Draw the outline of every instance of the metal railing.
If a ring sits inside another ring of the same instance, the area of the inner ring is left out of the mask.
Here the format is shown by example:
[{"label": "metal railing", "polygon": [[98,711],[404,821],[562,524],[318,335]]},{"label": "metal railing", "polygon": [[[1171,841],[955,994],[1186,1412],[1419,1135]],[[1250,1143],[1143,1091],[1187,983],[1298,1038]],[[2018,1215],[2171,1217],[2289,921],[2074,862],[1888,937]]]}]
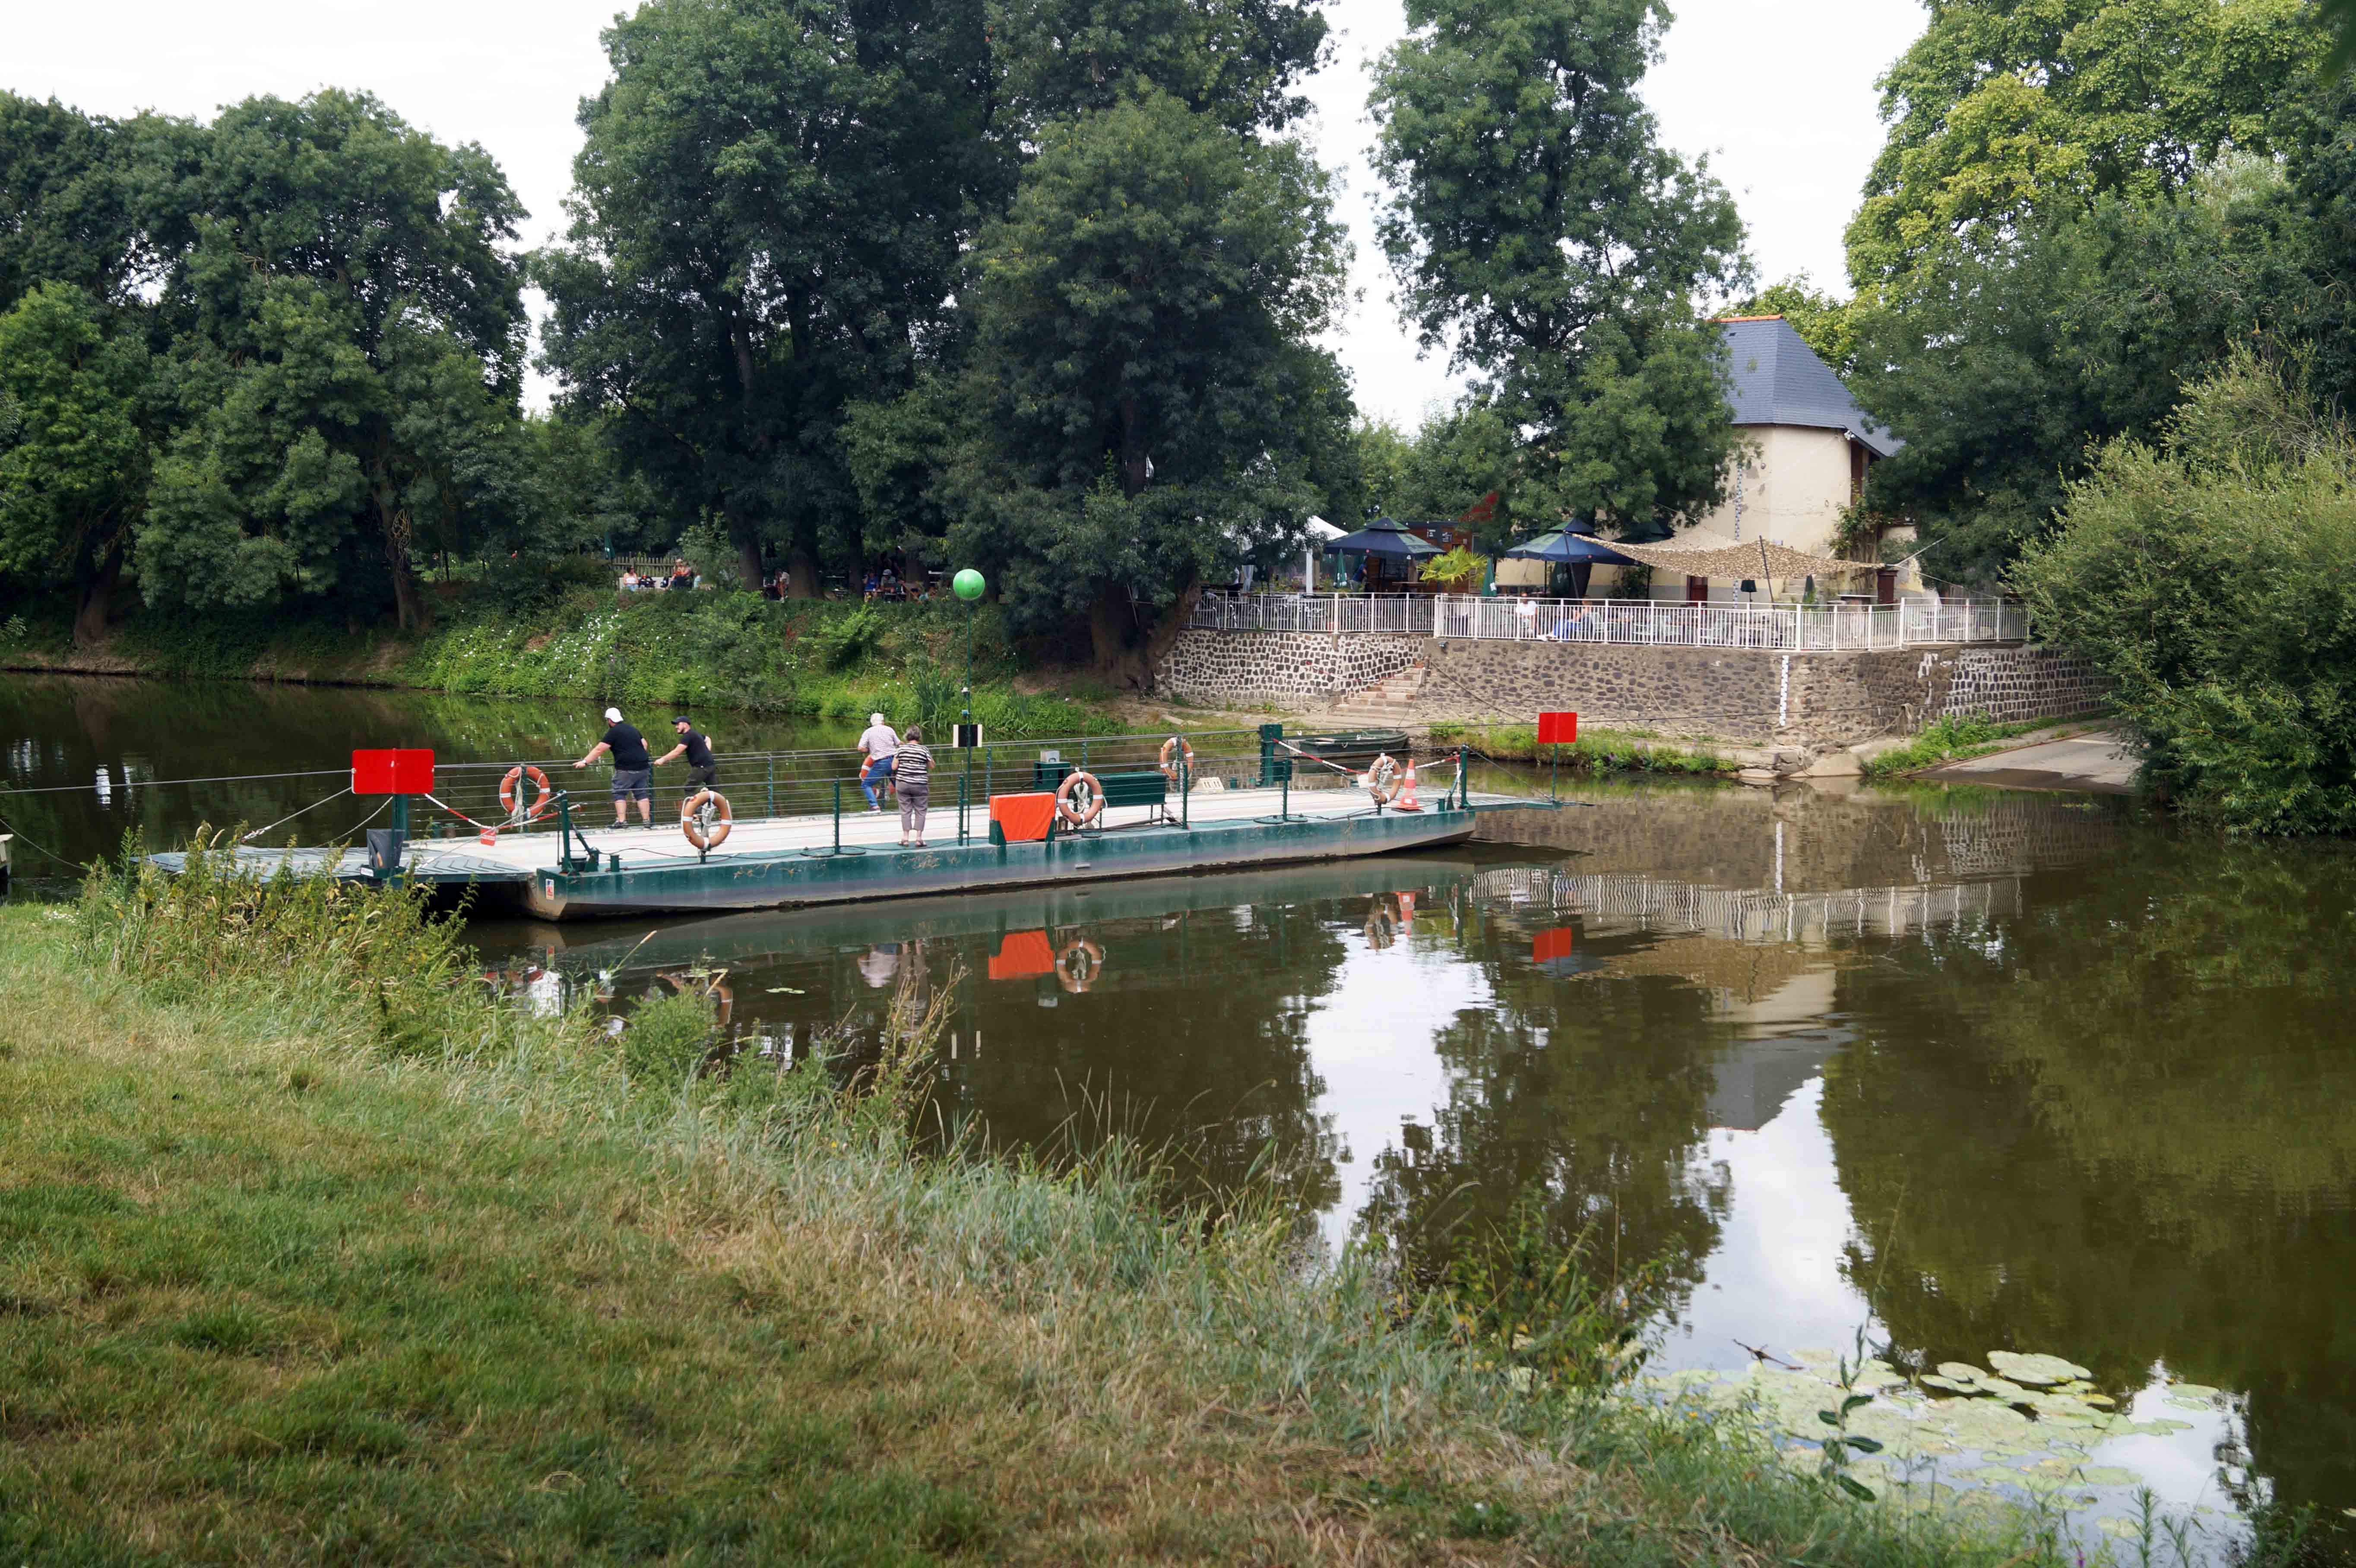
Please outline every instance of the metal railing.
[{"label": "metal railing", "polygon": [[1468,639],[1739,648],[1770,651],[1863,651],[1933,645],[2019,643],[2028,636],[2027,608],[2016,601],[1995,599],[1907,600],[1896,604],[1748,605],[1632,600],[1571,600],[1517,597],[1248,594],[1205,593],[1188,623],[1193,629],[1289,632],[1389,632]]}]

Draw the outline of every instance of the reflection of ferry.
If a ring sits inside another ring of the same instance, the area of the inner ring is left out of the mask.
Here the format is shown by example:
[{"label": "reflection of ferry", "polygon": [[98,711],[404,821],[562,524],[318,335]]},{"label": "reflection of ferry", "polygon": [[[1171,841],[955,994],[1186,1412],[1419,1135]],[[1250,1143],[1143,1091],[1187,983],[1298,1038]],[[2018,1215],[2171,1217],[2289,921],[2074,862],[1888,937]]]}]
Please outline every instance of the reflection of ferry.
[{"label": "reflection of ferry", "polygon": [[[732,965],[781,953],[857,947],[953,937],[1006,937],[1068,932],[1090,924],[1264,904],[1383,897],[1395,910],[1399,891],[1475,881],[1478,866],[1472,859],[1417,855],[1394,856],[1281,870],[1151,879],[1077,888],[1050,887],[956,897],[911,899],[883,905],[738,914],[697,920],[578,944],[565,943],[563,928],[542,924],[479,928],[486,946],[497,947],[503,928],[547,953],[547,961],[572,974],[659,968],[701,961]],[[1066,943],[1057,941],[1047,946],[1049,973]]]}]

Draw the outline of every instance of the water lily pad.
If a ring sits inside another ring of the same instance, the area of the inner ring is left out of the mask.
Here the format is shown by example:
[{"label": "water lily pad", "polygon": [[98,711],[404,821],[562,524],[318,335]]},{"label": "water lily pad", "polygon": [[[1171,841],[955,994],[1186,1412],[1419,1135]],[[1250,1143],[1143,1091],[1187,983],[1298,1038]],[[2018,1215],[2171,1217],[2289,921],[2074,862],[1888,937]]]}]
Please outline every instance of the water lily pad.
[{"label": "water lily pad", "polygon": [[2090,1379],[2093,1375],[2090,1370],[2055,1356],[1996,1350],[1988,1353],[1988,1362],[2003,1376],[2018,1383],[2041,1385],[2058,1383],[2072,1379]]},{"label": "water lily pad", "polygon": [[2165,1404],[2178,1409],[2206,1413],[2211,1412],[2214,1407],[2211,1401],[2204,1399],[2185,1398],[2172,1393],[2164,1400]]},{"label": "water lily pad", "polygon": [[1970,1393],[1976,1391],[1974,1383],[1936,1373],[1923,1375],[1920,1380],[1923,1384],[1962,1393]]},{"label": "water lily pad", "polygon": [[2144,1531],[2139,1520],[2118,1516],[2104,1517],[2098,1521],[2098,1528],[2105,1533],[2124,1539],[2138,1539]]},{"label": "water lily pad", "polygon": [[1987,1375],[1973,1364],[1957,1361],[1944,1361],[1938,1364],[1937,1371],[1941,1377],[1963,1383],[1970,1383],[1984,1378]]},{"label": "water lily pad", "polygon": [[1994,1394],[2009,1403],[2020,1403],[2026,1399],[2029,1392],[2019,1384],[2001,1377],[1989,1377],[1982,1380],[1978,1386],[1981,1391]]},{"label": "water lily pad", "polygon": [[2213,1399],[2221,1396],[2222,1391],[2215,1387],[2190,1382],[2176,1382],[2168,1386],[2169,1393],[2190,1398]]}]

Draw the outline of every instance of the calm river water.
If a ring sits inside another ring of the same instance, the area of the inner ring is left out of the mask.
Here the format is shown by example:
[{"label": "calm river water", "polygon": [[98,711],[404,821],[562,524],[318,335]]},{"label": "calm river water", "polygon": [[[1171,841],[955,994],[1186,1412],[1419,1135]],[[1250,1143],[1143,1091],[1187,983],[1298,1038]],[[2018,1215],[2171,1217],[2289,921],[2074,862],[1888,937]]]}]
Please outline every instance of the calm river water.
[{"label": "calm river water", "polygon": [[[2166,827],[2115,799],[1933,790],[1821,792],[1584,784],[1585,809],[1493,817],[1483,841],[1450,853],[1319,868],[793,913],[615,925],[480,924],[487,965],[549,1004],[601,993],[619,1003],[722,969],[733,1027],[767,1048],[802,1052],[846,1020],[856,1049],[905,976],[958,993],[940,1089],[945,1109],[1000,1145],[1094,1139],[1108,1125],[1170,1143],[1213,1186],[1274,1170],[1303,1218],[1331,1237],[1440,1235],[1533,1198],[1563,1235],[1589,1225],[1622,1259],[1670,1258],[1662,1365],[1738,1368],[1749,1352],[1847,1347],[1858,1328],[1916,1367],[2008,1349],[2066,1356],[2138,1415],[2168,1393],[2181,1431],[2110,1440],[2094,1452],[2183,1508],[2308,1502],[2336,1520],[2356,1496],[2356,857],[2340,847],[2235,845]],[[16,830],[70,858],[104,852],[135,822],[161,842],[198,821],[264,820],[316,796],[316,783],[161,789],[123,781],[339,765],[353,744],[428,743],[454,761],[584,750],[601,725],[589,704],[502,704],[381,693],[0,677],[0,783],[74,790],[0,799]],[[842,743],[842,733],[734,717],[712,722],[726,748]]]}]

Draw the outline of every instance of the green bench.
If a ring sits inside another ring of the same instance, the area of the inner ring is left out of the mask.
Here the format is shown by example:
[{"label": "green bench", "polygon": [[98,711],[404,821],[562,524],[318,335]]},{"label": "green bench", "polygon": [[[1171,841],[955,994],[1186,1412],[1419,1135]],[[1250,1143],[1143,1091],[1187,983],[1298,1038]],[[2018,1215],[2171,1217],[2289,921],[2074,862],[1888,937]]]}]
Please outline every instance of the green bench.
[{"label": "green bench", "polygon": [[[1171,783],[1157,767],[1136,771],[1095,773],[1108,812],[1119,807],[1146,806],[1158,813],[1166,809]],[[1039,763],[1034,765],[1034,787],[1044,791],[1059,790],[1065,778],[1080,770],[1068,763]]]}]

